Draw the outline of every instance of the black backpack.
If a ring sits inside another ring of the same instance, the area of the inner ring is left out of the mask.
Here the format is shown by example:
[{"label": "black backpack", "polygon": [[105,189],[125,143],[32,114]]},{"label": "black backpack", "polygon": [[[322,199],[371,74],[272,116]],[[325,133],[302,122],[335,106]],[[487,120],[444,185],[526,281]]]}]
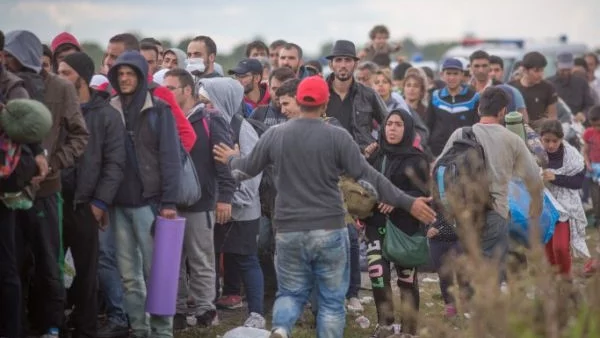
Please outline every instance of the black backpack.
[{"label": "black backpack", "polygon": [[[273,216],[276,192],[274,181],[274,169],[272,165],[270,165],[262,171],[263,173],[259,188],[259,192],[262,214],[270,218]],[[231,125],[233,131],[232,140],[234,144],[238,144],[242,123],[244,120],[250,123],[260,138],[269,127],[265,124],[257,120],[249,118],[244,118],[239,112],[233,115],[230,125]]]},{"label": "black backpack", "polygon": [[[437,205],[441,206],[445,217],[449,220],[456,222],[457,219],[468,219],[475,220],[492,207],[492,200],[489,190],[489,181],[486,166],[484,149],[477,139],[471,127],[464,127],[462,131],[462,139],[455,140],[449,150],[439,158],[433,169],[433,196]],[[465,211],[473,212],[472,217],[461,213]]]}]

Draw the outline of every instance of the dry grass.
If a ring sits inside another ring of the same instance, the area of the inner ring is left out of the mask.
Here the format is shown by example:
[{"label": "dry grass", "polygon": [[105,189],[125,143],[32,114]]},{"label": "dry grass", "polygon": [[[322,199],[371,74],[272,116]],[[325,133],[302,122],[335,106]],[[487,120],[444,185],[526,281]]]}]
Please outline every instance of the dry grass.
[{"label": "dry grass", "polygon": [[[434,274],[420,274],[421,306],[419,314],[419,337],[444,338],[479,338],[483,337],[532,338],[543,337],[554,338],[565,337],[582,338],[586,337],[593,338],[600,337],[600,276],[585,280],[580,274],[583,264],[582,260],[576,260],[573,269],[575,276],[572,286],[556,277],[546,262],[540,247],[527,251],[528,263],[527,269],[509,274],[509,294],[503,294],[498,291],[494,276],[494,269],[474,254],[455,264],[467,267],[465,271],[470,275],[475,295],[469,303],[459,303],[459,316],[451,320],[445,319],[443,315],[444,310],[438,283],[422,283],[425,277],[438,277]],[[210,330],[192,329],[176,334],[176,338],[193,337],[216,337],[242,324],[246,317],[245,310],[230,312],[220,312],[221,325]],[[363,330],[355,323],[356,315],[348,314],[345,334],[345,338],[364,338],[370,335],[377,321],[374,303],[365,306],[364,314],[371,322],[371,327]],[[307,310],[303,319],[298,324],[293,333],[294,338],[314,338],[316,334],[312,315]],[[600,245],[600,232],[589,227],[589,247],[598,257]],[[400,309],[400,299],[396,296],[395,303],[398,320]],[[468,308],[472,316],[467,320],[462,314]],[[360,296],[372,296],[371,291],[363,290]]]}]

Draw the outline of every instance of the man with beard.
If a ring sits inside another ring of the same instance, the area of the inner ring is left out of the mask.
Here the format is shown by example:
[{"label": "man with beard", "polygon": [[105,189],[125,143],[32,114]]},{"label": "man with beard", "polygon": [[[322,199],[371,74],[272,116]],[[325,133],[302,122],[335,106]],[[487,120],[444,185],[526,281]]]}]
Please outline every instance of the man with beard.
[{"label": "man with beard", "polygon": [[586,113],[594,104],[589,85],[586,79],[579,76],[572,76],[572,70],[574,67],[574,57],[572,53],[566,52],[557,55],[557,74],[547,79],[554,87],[558,96],[564,100],[578,120],[583,123],[586,119]]},{"label": "man with beard", "polygon": [[373,89],[355,81],[353,76],[358,60],[354,43],[346,40],[339,40],[334,43],[331,55],[327,56],[329,65],[333,72],[327,79],[331,98],[328,102],[326,116],[335,117],[347,131],[351,134],[362,150],[371,144],[376,143],[375,139],[371,134],[374,119],[381,125],[388,113],[385,104]]},{"label": "man with beard", "polygon": [[301,47],[296,44],[292,43],[287,43],[280,49],[279,54],[279,67],[286,67],[291,69],[296,75],[299,79],[302,79],[310,76],[317,75],[310,69],[304,67],[303,62],[303,52]]},{"label": "man with beard", "polygon": [[70,248],[77,273],[70,291],[70,297],[75,309],[70,316],[75,331],[72,337],[97,337],[96,321],[98,312],[97,307],[98,229],[106,230],[108,211],[123,177],[123,169],[126,158],[124,145],[125,131],[119,112],[110,106],[109,101],[110,96],[107,92],[92,90],[89,86],[95,68],[92,60],[86,53],[76,52],[65,57],[58,67],[59,76],[73,84],[77,91],[82,111],[90,136],[84,152],[75,165],[65,170],[62,176],[62,195],[65,202],[63,232],[65,248]]},{"label": "man with beard", "polygon": [[269,104],[270,96],[266,83],[262,83],[263,68],[259,60],[250,58],[240,61],[234,69],[229,70],[228,74],[234,76],[244,88],[244,102],[250,106],[253,110],[260,106],[265,106]]},{"label": "man with beard", "polygon": [[215,69],[215,61],[217,50],[217,46],[213,39],[207,36],[198,36],[191,40],[187,47],[188,64],[187,68],[192,74],[201,78],[207,78],[222,77]]}]

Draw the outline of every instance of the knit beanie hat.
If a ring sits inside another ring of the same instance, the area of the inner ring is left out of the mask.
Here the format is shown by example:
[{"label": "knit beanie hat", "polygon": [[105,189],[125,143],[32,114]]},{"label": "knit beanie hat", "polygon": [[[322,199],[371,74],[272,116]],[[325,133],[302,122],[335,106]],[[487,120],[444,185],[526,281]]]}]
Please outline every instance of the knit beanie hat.
[{"label": "knit beanie hat", "polygon": [[63,32],[58,35],[52,40],[51,45],[51,50],[55,53],[59,52],[60,47],[64,46],[69,45],[77,49],[77,51],[81,51],[81,46],[78,40],[71,34],[67,32]]},{"label": "knit beanie hat", "polygon": [[66,56],[62,62],[64,62],[74,69],[85,82],[89,86],[90,83],[95,71],[93,70],[95,69],[93,61],[88,55],[82,52],[77,52]]}]

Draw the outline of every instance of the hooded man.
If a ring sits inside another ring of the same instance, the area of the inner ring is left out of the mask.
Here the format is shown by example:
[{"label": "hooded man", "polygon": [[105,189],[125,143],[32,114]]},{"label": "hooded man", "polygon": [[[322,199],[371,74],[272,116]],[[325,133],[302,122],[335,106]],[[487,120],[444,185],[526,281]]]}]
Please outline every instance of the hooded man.
[{"label": "hooded man", "polygon": [[55,37],[51,42],[52,60],[52,68],[55,73],[57,73],[59,63],[68,55],[81,51],[81,47],[79,41],[71,34],[67,32],[62,32]]},{"label": "hooded man", "polygon": [[126,161],[124,143],[125,131],[119,112],[110,106],[108,93],[93,90],[89,87],[95,68],[92,60],[86,53],[77,52],[67,55],[58,65],[58,73],[60,77],[73,83],[78,92],[81,107],[90,135],[85,151],[75,167],[63,171],[63,196],[65,201],[64,216],[64,246],[70,248],[77,273],[72,287],[75,310],[71,315],[76,337],[96,337],[97,297],[98,242],[98,227],[104,230],[107,223],[108,208],[111,204],[123,177],[123,168]]},{"label": "hooded man", "polygon": [[[17,226],[16,221],[16,211],[6,207],[4,203],[0,203],[0,259],[0,274],[1,278],[0,283],[0,314],[0,336],[9,337],[20,337],[22,308],[21,282],[19,273],[20,269],[17,262],[18,249],[16,243]],[[5,42],[4,34],[0,30],[0,105],[15,99],[28,99],[29,95],[24,87],[24,81],[6,69],[3,65],[3,53]],[[8,192],[5,185],[15,178],[24,181],[22,173],[32,171],[26,170],[18,173],[19,165],[27,169],[31,166],[25,166],[24,148],[21,144],[21,156],[19,163],[10,176],[0,179],[0,190],[4,193]],[[47,162],[39,143],[29,147],[32,156],[36,156],[36,162],[41,161],[38,165],[43,165],[32,175],[44,175],[43,171],[47,170]],[[6,156],[6,149],[1,149],[2,157]]]},{"label": "hooded man", "polygon": [[138,51],[128,51],[121,54],[107,74],[111,85],[117,91],[117,95],[111,101],[111,105],[120,112],[127,132],[125,139],[126,159],[123,180],[114,199],[114,211],[111,215],[110,225],[115,227],[117,261],[125,291],[125,307],[129,316],[133,336],[146,337],[151,334],[164,337],[172,337],[172,317],[151,315],[149,326],[146,317],[145,306],[147,289],[146,280],[150,274],[153,246],[151,233],[157,212],[164,218],[173,219],[177,217],[176,206],[181,168],[180,147],[174,118],[169,106],[162,101],[152,96],[148,88],[148,63]]},{"label": "hooded man", "polygon": [[[157,83],[153,82],[152,74],[149,74],[147,80],[149,84],[149,88],[153,95],[167,103],[171,108],[176,122],[178,133],[184,148],[189,152],[195,143],[196,137],[192,127],[179,106],[175,98],[171,92]],[[140,51],[140,46],[136,37],[128,33],[114,35],[110,40],[107,48],[108,64],[112,67],[119,56],[126,51]],[[112,93],[109,88],[109,82],[106,85],[99,87],[103,90],[107,90]]]},{"label": "hooded man", "polygon": [[63,257],[61,233],[62,200],[60,196],[61,186],[61,169],[72,167],[84,150],[88,139],[88,134],[78,101],[78,96],[72,84],[42,69],[41,61],[43,50],[40,40],[30,31],[10,31],[6,36],[6,52],[11,56],[6,59],[9,68],[19,68],[26,87],[31,97],[39,100],[41,89],[41,101],[48,107],[53,117],[53,126],[41,145],[47,151],[48,163],[47,175],[33,179],[33,184],[39,184],[33,208],[22,212],[20,228],[24,232],[25,240],[32,248],[36,265],[36,281],[42,281],[35,286],[36,291],[29,296],[35,301],[31,302],[30,315],[32,319],[32,330],[45,334],[56,335],[63,322],[64,300],[64,290],[62,280],[62,269]]},{"label": "hooded man", "polygon": [[177,48],[171,48],[164,51],[163,57],[162,68],[170,70],[176,68],[186,69],[187,63],[186,61],[187,57],[186,53],[181,50]]},{"label": "hooded man", "polygon": [[[238,189],[233,195],[231,221],[215,226],[215,250],[219,253],[223,253],[224,261],[225,275],[222,296],[216,301],[217,305],[222,307],[241,303],[240,290],[236,279],[240,277],[245,286],[249,316],[244,325],[259,328],[264,328],[265,322],[263,315],[264,281],[257,254],[258,250],[256,239],[258,235],[261,206],[259,194],[259,187],[262,175],[258,174],[255,178],[240,183]],[[238,81],[230,78],[214,78],[201,80],[201,100],[209,102],[222,113],[228,123],[234,126],[236,119],[242,119],[238,134],[234,127],[233,144],[239,144],[240,152],[248,155],[258,141],[258,135],[251,124],[240,116],[234,116],[241,113],[243,102],[244,89]],[[217,291],[220,285],[217,280]]]},{"label": "hooded man", "polygon": [[25,89],[23,80],[18,77],[4,66],[4,56],[5,38],[4,33],[0,30],[0,103],[5,103],[12,99],[29,98],[29,95],[26,89]]},{"label": "hooded man", "polygon": [[23,80],[24,86],[28,93],[30,98],[43,102],[44,98],[44,82],[40,73],[42,69],[43,46],[37,36],[27,31],[11,31],[6,34],[6,42],[4,50],[4,61],[5,67]]}]

